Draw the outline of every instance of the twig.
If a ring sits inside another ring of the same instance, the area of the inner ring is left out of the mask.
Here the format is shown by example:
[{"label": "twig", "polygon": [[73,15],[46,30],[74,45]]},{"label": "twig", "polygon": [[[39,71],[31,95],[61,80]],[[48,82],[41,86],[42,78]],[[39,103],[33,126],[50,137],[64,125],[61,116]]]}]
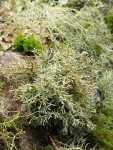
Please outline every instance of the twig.
[{"label": "twig", "polygon": [[55,149],[56,150],[60,150],[56,145],[52,137],[49,135],[49,138],[52,144]]}]

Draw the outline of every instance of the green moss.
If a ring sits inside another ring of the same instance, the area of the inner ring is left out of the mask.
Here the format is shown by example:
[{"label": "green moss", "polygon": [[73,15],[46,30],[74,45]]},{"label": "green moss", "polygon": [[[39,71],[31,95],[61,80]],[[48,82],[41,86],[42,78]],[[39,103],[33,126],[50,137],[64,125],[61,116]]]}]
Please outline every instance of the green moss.
[{"label": "green moss", "polygon": [[96,58],[100,57],[104,50],[104,47],[100,44],[96,44],[95,46],[95,50],[93,54],[95,58]]},{"label": "green moss", "polygon": [[34,36],[32,35],[31,35],[26,38],[21,34],[19,34],[15,39],[14,44],[14,48],[16,51],[23,52],[26,54],[29,54],[34,53],[38,54],[42,47],[41,46],[40,42],[36,40]]},{"label": "green moss", "polygon": [[81,9],[83,6],[84,8],[84,6],[87,1],[87,0],[82,1],[84,0],[71,0],[69,1],[68,1],[67,5],[68,7]]},{"label": "green moss", "polygon": [[19,35],[15,38],[14,43],[14,49],[17,51],[23,52],[24,50],[24,45],[25,39],[22,34],[17,34]]},{"label": "green moss", "polygon": [[4,87],[4,82],[2,81],[0,81],[0,93]]},{"label": "green moss", "polygon": [[44,150],[54,150],[53,146],[51,145],[47,145],[49,146],[45,146],[44,148],[41,149]]},{"label": "green moss", "polygon": [[40,45],[39,40],[38,42],[32,34],[31,36],[27,37],[24,43],[24,50],[27,54],[27,52],[35,50],[40,51],[41,47],[41,43]]},{"label": "green moss", "polygon": [[106,116],[103,114],[99,115],[98,115],[95,120],[96,122],[96,126],[97,124],[96,130],[93,131],[94,136],[95,136],[100,143],[109,150],[113,149],[113,139],[112,141],[113,137],[113,127],[112,129],[113,124],[112,117],[108,116]]},{"label": "green moss", "polygon": [[109,12],[108,13],[105,17],[105,21],[107,25],[108,29],[111,29],[111,33],[113,33],[113,10]]}]

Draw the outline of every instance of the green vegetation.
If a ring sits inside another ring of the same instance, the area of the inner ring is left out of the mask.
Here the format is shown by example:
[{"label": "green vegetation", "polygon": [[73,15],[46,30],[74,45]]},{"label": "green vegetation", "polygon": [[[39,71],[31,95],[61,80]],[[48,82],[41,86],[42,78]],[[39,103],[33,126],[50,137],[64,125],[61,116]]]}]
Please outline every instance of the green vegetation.
[{"label": "green vegetation", "polygon": [[21,52],[22,51],[24,51],[24,45],[25,39],[20,33],[16,38],[14,42],[15,43],[14,46],[15,50],[17,50]]},{"label": "green vegetation", "polygon": [[4,87],[4,82],[2,81],[0,81],[0,93],[1,91]]},{"label": "green vegetation", "polygon": [[15,39],[14,44],[14,48],[16,51],[23,52],[26,54],[30,54],[35,52],[36,53],[38,54],[41,50],[42,48],[40,42],[39,44],[39,40],[38,42],[33,35],[29,36],[26,38],[23,36],[21,35],[23,34],[19,34]]},{"label": "green vegetation", "polygon": [[104,144],[105,147],[111,150],[113,149],[113,140],[112,142],[113,134],[113,128],[112,130],[113,121],[112,117],[110,115],[106,115],[106,116],[103,114],[99,115],[98,115],[95,120],[96,120],[96,126],[97,124],[96,130],[93,131],[94,137],[95,135],[97,139]]},{"label": "green vegetation", "polygon": [[105,20],[109,29],[111,30],[111,33],[113,33],[113,9],[111,12],[110,10],[106,16],[105,15]]}]

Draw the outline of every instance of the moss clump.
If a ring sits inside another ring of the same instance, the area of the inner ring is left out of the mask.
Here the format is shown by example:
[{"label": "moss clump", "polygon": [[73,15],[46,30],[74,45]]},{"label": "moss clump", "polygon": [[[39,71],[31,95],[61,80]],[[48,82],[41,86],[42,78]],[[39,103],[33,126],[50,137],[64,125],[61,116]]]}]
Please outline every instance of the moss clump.
[{"label": "moss clump", "polygon": [[54,149],[52,145],[47,145],[49,146],[46,146],[40,150],[54,150]]},{"label": "moss clump", "polygon": [[113,137],[113,130],[112,125],[113,127],[113,122],[112,117],[102,114],[101,114],[97,116],[95,120],[96,120],[96,124],[97,124],[96,130],[93,131],[94,136],[96,137],[98,141],[102,144],[108,149],[110,150],[113,149],[113,139],[112,141]]},{"label": "moss clump", "polygon": [[20,52],[23,52],[24,51],[24,47],[25,39],[22,34],[17,34],[19,35],[15,38],[14,43],[14,49]]},{"label": "moss clump", "polygon": [[27,54],[29,51],[38,50],[38,52],[41,48],[41,43],[40,45],[39,40],[38,42],[32,34],[31,36],[27,37],[24,43],[24,50]]},{"label": "moss clump", "polygon": [[33,35],[31,35],[26,38],[21,34],[19,34],[15,39],[14,44],[14,48],[16,51],[23,52],[26,54],[31,54],[35,53],[38,54],[38,53],[41,49],[41,45],[39,41],[37,41]]},{"label": "moss clump", "polygon": [[113,10],[111,11],[109,11],[107,15],[105,17],[105,21],[108,27],[109,30],[110,28],[112,34],[113,32]]},{"label": "moss clump", "polygon": [[73,8],[81,9],[83,6],[84,8],[84,6],[87,1],[88,0],[70,0],[69,2],[68,0],[67,6]]},{"label": "moss clump", "polygon": [[0,81],[0,93],[4,87],[4,82],[2,81]]},{"label": "moss clump", "polygon": [[93,55],[95,58],[99,58],[104,51],[104,47],[100,44],[96,44],[95,47],[95,52],[94,50]]}]

